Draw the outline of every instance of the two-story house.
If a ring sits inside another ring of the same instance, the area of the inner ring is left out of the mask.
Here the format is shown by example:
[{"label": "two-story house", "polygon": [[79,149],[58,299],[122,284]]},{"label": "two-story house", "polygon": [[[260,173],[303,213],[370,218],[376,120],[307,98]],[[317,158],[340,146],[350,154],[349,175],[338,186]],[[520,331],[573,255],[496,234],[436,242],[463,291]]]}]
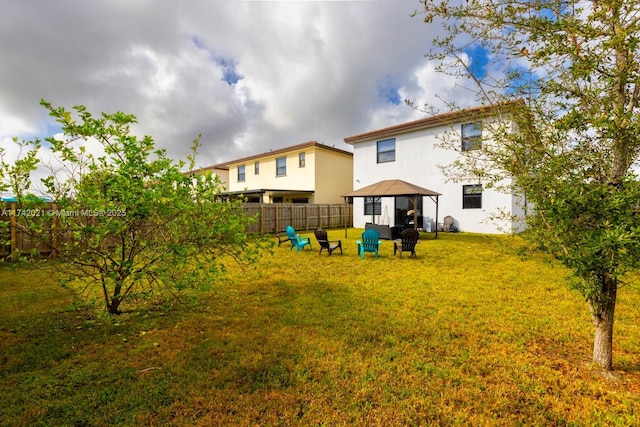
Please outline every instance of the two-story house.
[{"label": "two-story house", "polygon": [[242,194],[251,202],[274,203],[297,203],[328,204],[343,203],[341,195],[351,191],[353,182],[353,153],[313,141],[273,150],[264,153],[238,159],[213,166],[217,168],[228,167],[228,190],[225,195],[231,196]]},{"label": "two-story house", "polygon": [[[438,208],[439,223],[446,216],[452,216],[456,227],[461,231],[488,233],[500,233],[519,228],[519,223],[510,219],[496,219],[496,213],[519,216],[523,214],[522,199],[518,195],[503,193],[491,188],[484,188],[479,181],[455,182],[447,179],[441,167],[450,165],[466,151],[478,149],[482,143],[491,143],[486,127],[495,116],[491,107],[477,107],[472,109],[438,115],[348,137],[343,140],[354,147],[354,174],[353,189],[357,190],[383,180],[399,179],[440,193]],[[413,208],[411,199],[404,196],[392,197],[368,197],[354,200],[354,227],[362,227],[373,219],[377,224],[403,225],[408,217],[407,212]],[[423,219],[423,229],[435,228],[436,205],[425,197],[418,199],[418,209]],[[443,140],[451,141],[452,135],[457,138],[455,150],[443,147]]]}]

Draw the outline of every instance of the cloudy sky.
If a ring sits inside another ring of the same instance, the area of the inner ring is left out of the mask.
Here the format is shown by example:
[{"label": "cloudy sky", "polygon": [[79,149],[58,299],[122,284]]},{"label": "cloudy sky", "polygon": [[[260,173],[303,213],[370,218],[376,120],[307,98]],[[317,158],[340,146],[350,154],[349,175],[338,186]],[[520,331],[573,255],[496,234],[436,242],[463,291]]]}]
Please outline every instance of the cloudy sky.
[{"label": "cloudy sky", "polygon": [[419,0],[321,1],[55,0],[3,0],[0,21],[0,142],[5,148],[14,135],[24,140],[52,135],[59,131],[38,102],[42,97],[56,106],[85,105],[92,113],[123,111],[138,117],[137,133],[149,135],[175,159],[185,158],[192,140],[201,133],[203,145],[197,165],[205,166],[312,140],[350,150],[343,142],[344,137],[425,116],[405,105],[404,100],[440,105],[437,96],[466,105],[472,104],[473,95],[448,77],[434,73],[434,66],[424,56],[437,29],[410,15],[421,5]]}]

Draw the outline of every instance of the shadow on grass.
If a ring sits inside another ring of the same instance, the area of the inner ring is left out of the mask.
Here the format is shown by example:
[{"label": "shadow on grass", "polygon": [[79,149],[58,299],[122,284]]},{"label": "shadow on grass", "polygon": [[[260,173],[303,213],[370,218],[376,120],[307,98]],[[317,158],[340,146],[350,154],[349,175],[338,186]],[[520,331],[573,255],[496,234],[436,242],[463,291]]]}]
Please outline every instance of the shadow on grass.
[{"label": "shadow on grass", "polygon": [[351,325],[365,322],[366,314],[354,314],[354,306],[357,302],[350,290],[326,281],[320,281],[305,285],[297,285],[281,280],[271,283],[261,283],[260,287],[248,291],[247,296],[252,301],[239,301],[237,307],[231,301],[225,308],[225,314],[219,313],[219,319],[208,324],[206,337],[196,344],[185,356],[184,364],[198,365],[202,374],[200,380],[212,387],[239,389],[248,392],[264,389],[279,389],[295,387],[299,379],[307,375],[303,366],[308,358],[323,357],[327,347],[345,349]]},{"label": "shadow on grass", "polygon": [[[416,259],[393,257],[393,244],[385,240],[379,259],[357,257],[355,241],[361,230],[350,230],[346,239],[342,230],[330,230],[330,239],[343,239],[344,254],[320,255],[312,238],[313,251],[296,252],[282,246],[251,268],[230,268],[229,277],[212,282],[197,305],[160,306],[159,310],[133,309],[109,321],[78,311],[51,311],[65,303],[38,296],[37,300],[15,299],[2,307],[24,304],[25,311],[0,319],[5,359],[2,379],[0,418],[16,425],[393,425],[403,419],[406,425],[449,425],[453,417],[462,425],[517,425],[608,424],[632,425],[638,406],[638,371],[636,317],[637,292],[630,292],[619,308],[627,317],[617,366],[625,371],[621,382],[604,385],[579,363],[573,363],[573,355],[588,355],[591,330],[583,302],[560,283],[567,272],[533,256],[523,261],[507,238],[445,233],[437,241],[423,238]],[[21,287],[39,292],[27,282]]]}]

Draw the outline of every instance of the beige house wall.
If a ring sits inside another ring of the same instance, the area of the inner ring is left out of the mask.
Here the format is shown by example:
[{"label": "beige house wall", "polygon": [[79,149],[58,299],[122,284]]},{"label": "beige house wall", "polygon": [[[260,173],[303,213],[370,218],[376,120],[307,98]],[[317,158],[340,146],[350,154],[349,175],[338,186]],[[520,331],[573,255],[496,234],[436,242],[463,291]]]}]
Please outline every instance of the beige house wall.
[{"label": "beige house wall", "polygon": [[223,184],[223,188],[227,191],[229,186],[229,170],[215,169],[212,173],[216,174]]},{"label": "beige house wall", "polygon": [[353,157],[336,153],[318,151],[315,157],[316,163],[315,167],[316,183],[315,193],[316,197],[316,203],[344,203],[342,195],[353,191]]},{"label": "beige house wall", "polygon": [[[229,164],[229,176],[230,180],[229,191],[241,191],[247,189],[265,189],[263,188],[309,191],[313,190],[315,179],[312,167],[313,162],[311,153],[304,150],[299,151],[279,154],[275,156],[266,156],[258,159],[236,164]],[[286,174],[282,176],[277,176],[276,159],[286,156]],[[238,181],[238,167],[245,164],[245,181]],[[298,164],[298,152],[305,152],[305,167],[300,168]],[[259,162],[260,168],[258,176],[255,173],[255,163]]]},{"label": "beige house wall", "polygon": [[218,177],[222,184],[222,191],[228,191],[229,183],[229,170],[224,168],[212,167],[208,167],[192,171],[186,172],[184,173],[189,174],[195,174],[210,173],[214,176]]}]

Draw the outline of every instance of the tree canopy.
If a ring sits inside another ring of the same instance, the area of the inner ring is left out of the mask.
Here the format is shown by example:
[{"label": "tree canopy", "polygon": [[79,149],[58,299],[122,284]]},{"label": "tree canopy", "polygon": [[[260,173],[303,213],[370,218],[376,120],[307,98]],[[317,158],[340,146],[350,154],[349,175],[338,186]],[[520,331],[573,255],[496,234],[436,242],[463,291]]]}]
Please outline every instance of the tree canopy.
[{"label": "tree canopy", "polygon": [[[508,105],[509,109],[501,109],[500,121],[487,129],[495,143],[482,144],[482,149],[465,152],[458,163],[450,165],[452,173],[472,175],[490,185],[498,186],[506,178],[510,178],[508,190],[524,194],[528,205],[526,237],[555,256],[575,272],[571,284],[584,296],[590,307],[595,329],[593,360],[606,369],[612,369],[612,346],[615,305],[618,290],[629,270],[637,268],[640,258],[640,190],[635,169],[640,151],[640,6],[633,0],[578,1],[554,0],[533,0],[522,2],[508,0],[426,1],[419,13],[429,25],[442,25],[444,35],[435,39],[429,57],[440,62],[440,71],[458,76],[461,81],[471,82],[479,103]],[[485,67],[479,67],[473,62],[483,56],[488,59]]]},{"label": "tree canopy", "polygon": [[[39,140],[19,143],[27,152],[14,163],[3,162],[4,190],[11,189],[21,204],[32,203],[31,208],[42,208],[47,214],[18,218],[24,230],[51,246],[67,276],[90,287],[99,286],[109,313],[117,314],[126,299],[163,288],[207,287],[224,269],[225,263],[231,261],[252,262],[266,246],[266,241],[246,235],[246,227],[253,219],[242,212],[241,201],[219,202],[219,194],[223,189],[220,179],[210,173],[197,174],[185,173],[182,169],[194,170],[199,138],[194,141],[188,163],[171,161],[165,150],[156,148],[150,135],[139,138],[131,133],[130,125],[137,122],[133,115],[118,112],[95,117],[83,106],[75,106],[71,112],[62,107],[54,107],[43,99],[42,104],[62,127],[64,138],[48,137],[44,143]],[[42,183],[41,192],[54,203],[45,207],[41,198],[26,198],[33,190],[31,174],[40,166],[38,152],[48,149],[55,160],[48,163],[48,172]],[[101,148],[102,154],[89,154],[88,146]]]}]

